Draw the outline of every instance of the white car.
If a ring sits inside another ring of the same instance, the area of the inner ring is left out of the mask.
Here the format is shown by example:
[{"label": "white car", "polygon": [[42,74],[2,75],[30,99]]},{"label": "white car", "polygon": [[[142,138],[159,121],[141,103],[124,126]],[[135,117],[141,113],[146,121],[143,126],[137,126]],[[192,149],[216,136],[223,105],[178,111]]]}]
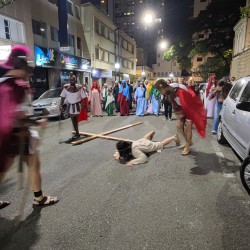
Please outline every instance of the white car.
[{"label": "white car", "polygon": [[233,149],[234,149],[241,159],[245,159],[246,157],[250,156],[250,77],[246,77],[238,80],[233,86],[224,102],[220,115],[220,121],[217,133],[217,141],[221,144],[228,142]]},{"label": "white car", "polygon": [[60,102],[61,98],[60,95],[62,91],[62,88],[54,88],[56,89],[52,89],[48,90],[41,95],[38,99],[32,102],[33,111],[35,116],[43,116],[45,115],[50,118],[55,117],[66,119],[70,116],[69,115],[67,111],[67,106],[65,102],[61,111],[60,108]]}]

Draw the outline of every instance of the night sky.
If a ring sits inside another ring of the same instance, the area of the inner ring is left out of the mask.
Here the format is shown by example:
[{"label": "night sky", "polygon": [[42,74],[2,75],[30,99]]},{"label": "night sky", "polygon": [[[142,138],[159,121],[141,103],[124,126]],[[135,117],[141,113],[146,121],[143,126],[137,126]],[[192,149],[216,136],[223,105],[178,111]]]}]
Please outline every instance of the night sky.
[{"label": "night sky", "polygon": [[170,42],[177,41],[179,41],[183,35],[186,36],[190,34],[191,33],[186,31],[190,31],[190,26],[189,19],[192,17],[193,13],[193,0],[167,0],[167,2],[165,12],[166,37]]}]

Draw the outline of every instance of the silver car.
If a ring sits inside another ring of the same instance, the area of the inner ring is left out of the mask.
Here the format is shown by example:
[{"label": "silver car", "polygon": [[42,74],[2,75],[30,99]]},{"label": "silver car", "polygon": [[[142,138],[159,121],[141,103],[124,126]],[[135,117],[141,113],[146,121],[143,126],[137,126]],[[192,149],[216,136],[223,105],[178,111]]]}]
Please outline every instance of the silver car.
[{"label": "silver car", "polygon": [[217,141],[222,144],[223,143],[228,142],[240,157],[242,159],[244,159],[250,155],[250,77],[246,77],[238,80],[232,88],[224,102],[220,115],[220,121],[217,133]]},{"label": "silver car", "polygon": [[49,118],[56,117],[63,119],[68,119],[69,115],[67,111],[67,106],[65,102],[61,111],[60,108],[60,102],[61,98],[60,95],[62,91],[62,88],[54,88],[56,89],[52,89],[48,90],[41,95],[38,99],[32,102],[33,111],[35,116],[41,116],[45,115],[49,117]]}]

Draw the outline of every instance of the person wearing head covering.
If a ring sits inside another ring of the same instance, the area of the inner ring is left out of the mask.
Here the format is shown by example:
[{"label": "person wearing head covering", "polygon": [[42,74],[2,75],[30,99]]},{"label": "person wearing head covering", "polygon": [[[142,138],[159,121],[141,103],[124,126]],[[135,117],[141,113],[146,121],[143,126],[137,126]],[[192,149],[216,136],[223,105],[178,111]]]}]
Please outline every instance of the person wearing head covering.
[{"label": "person wearing head covering", "polygon": [[[25,46],[14,46],[7,61],[1,67],[9,70],[5,74],[0,76],[0,159],[0,182],[2,181],[6,173],[13,164],[16,156],[20,155],[19,173],[20,171],[22,174],[22,162],[26,160],[28,167],[28,175],[34,195],[33,205],[38,206],[53,205],[60,200],[56,197],[45,196],[42,191],[41,186],[40,158],[38,145],[39,143],[39,133],[34,128],[35,125],[43,129],[48,121],[46,119],[36,120],[29,119],[32,111],[30,108],[31,102],[29,85],[27,81],[28,75],[28,68],[27,57],[29,54],[29,49]],[[10,202],[4,201],[0,201],[0,210],[10,204]]]},{"label": "person wearing head covering", "polygon": [[[152,85],[152,87],[150,86],[148,86],[147,94],[148,98],[149,107],[147,111],[148,113],[153,114],[158,117],[160,109],[161,95],[159,91]],[[149,89],[150,87],[150,91]]]},{"label": "person wearing head covering", "polygon": [[91,116],[95,117],[98,116],[102,116],[102,112],[101,101],[103,100],[102,97],[101,91],[99,86],[97,82],[93,82],[92,87],[90,90],[89,94],[90,108],[90,112]]},{"label": "person wearing head covering", "polygon": [[185,141],[183,148],[182,155],[188,155],[190,151],[190,147],[192,140],[192,123],[194,123],[198,132],[203,139],[206,134],[206,122],[207,122],[205,109],[201,100],[193,91],[186,86],[182,84],[174,83],[169,85],[165,80],[161,79],[154,84],[156,89],[160,91],[162,95],[170,94],[172,104],[177,120],[177,130],[183,137]]},{"label": "person wearing head covering", "polygon": [[104,83],[102,90],[102,101],[103,99],[102,106],[102,110],[105,111],[105,110],[106,102],[105,104],[106,97],[108,93],[108,87],[107,83]]},{"label": "person wearing head covering", "polygon": [[108,89],[108,92],[106,97],[105,98],[105,109],[108,115],[108,116],[112,116],[113,114],[114,106],[114,102],[115,100],[112,94],[112,90],[110,89]]},{"label": "person wearing head covering", "polygon": [[75,134],[66,142],[70,143],[75,140],[76,140],[80,137],[78,125],[78,115],[79,115],[82,108],[81,101],[83,99],[87,98],[86,92],[79,86],[76,86],[76,77],[73,75],[71,75],[70,80],[70,85],[64,88],[60,96],[61,96],[61,100],[60,107],[62,108],[65,101],[66,99],[68,111],[70,115],[73,127],[75,131]]},{"label": "person wearing head covering", "polygon": [[113,91],[113,95],[115,100],[115,104],[116,112],[119,112],[120,108],[119,101],[118,103],[119,88],[119,82],[117,81],[115,81],[115,85]]},{"label": "person wearing head covering", "polygon": [[125,80],[122,80],[121,86],[120,86],[119,90],[118,101],[120,104],[120,115],[122,116],[129,115],[129,103],[130,97],[129,88]]},{"label": "person wearing head covering", "polygon": [[145,87],[144,89],[143,84],[142,82],[138,88],[137,86],[134,97],[136,101],[136,115],[139,116],[144,116],[145,112],[145,106],[146,102],[145,97]]}]

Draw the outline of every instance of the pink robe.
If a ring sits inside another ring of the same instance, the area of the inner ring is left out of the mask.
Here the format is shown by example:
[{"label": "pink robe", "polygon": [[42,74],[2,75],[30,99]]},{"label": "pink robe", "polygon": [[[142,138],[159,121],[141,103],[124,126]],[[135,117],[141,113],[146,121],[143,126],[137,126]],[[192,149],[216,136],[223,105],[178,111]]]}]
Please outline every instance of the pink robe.
[{"label": "pink robe", "polygon": [[92,90],[91,89],[89,95],[90,105],[90,114],[93,116],[102,116],[102,111],[101,104],[102,96],[100,92],[96,89]]}]

